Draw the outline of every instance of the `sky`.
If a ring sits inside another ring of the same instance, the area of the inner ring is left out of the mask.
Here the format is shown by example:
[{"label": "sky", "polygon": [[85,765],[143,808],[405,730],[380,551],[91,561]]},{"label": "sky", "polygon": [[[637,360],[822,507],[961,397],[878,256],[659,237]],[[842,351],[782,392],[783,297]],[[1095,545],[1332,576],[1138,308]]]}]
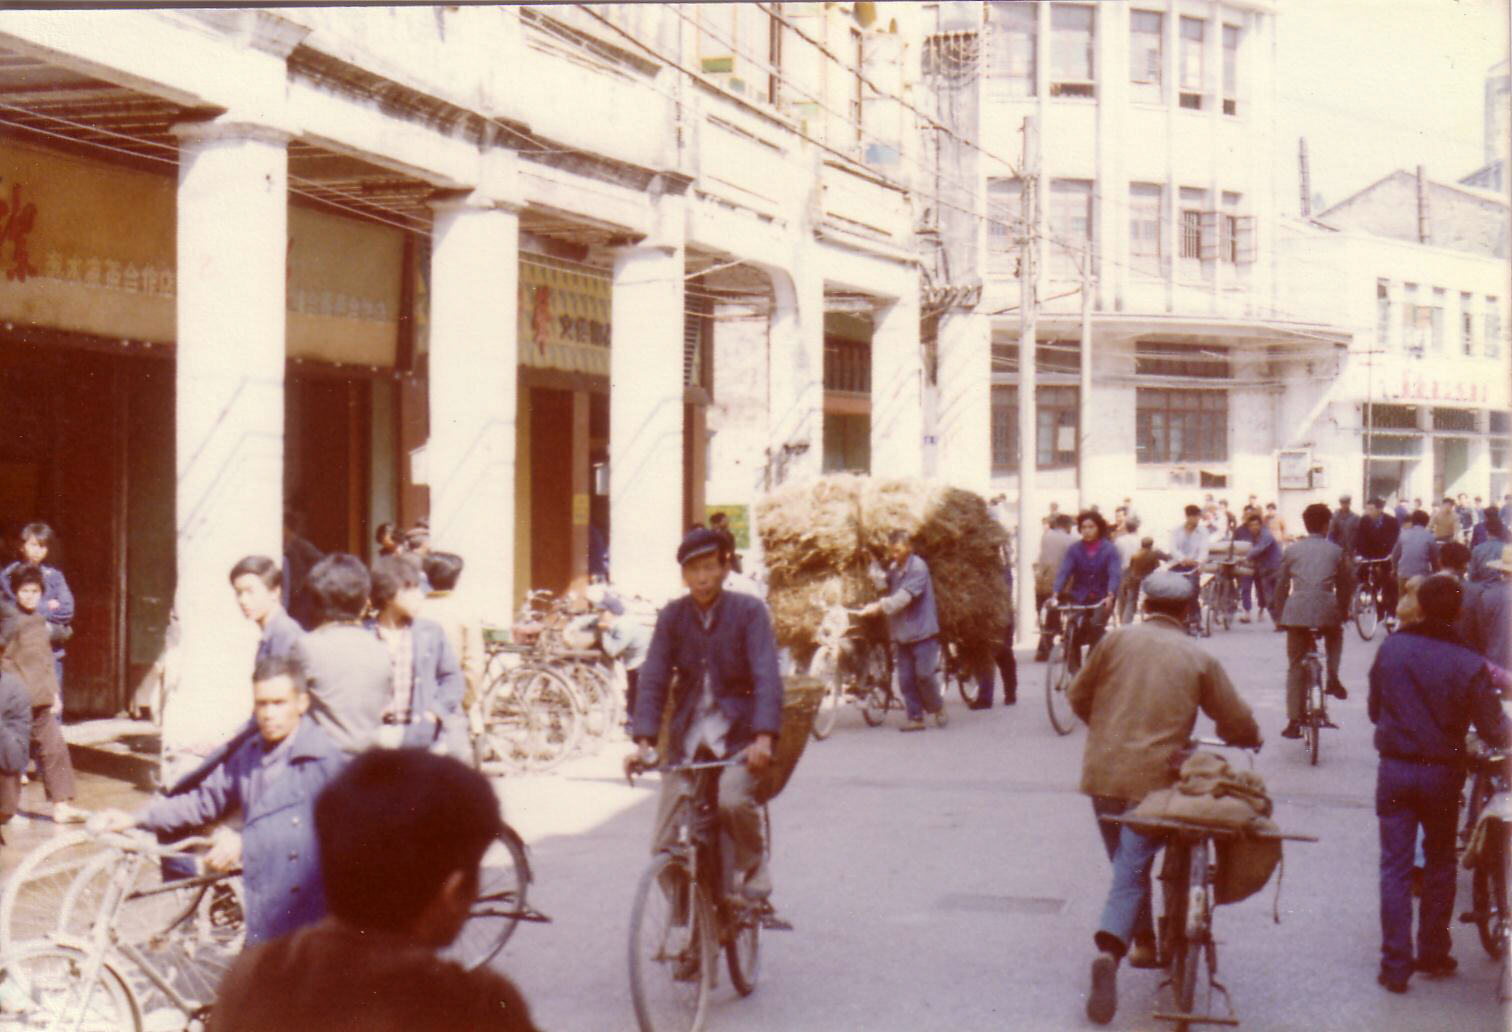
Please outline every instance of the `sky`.
[{"label": "sky", "polygon": [[1307,137],[1312,190],[1332,205],[1393,171],[1425,165],[1430,178],[1453,182],[1484,164],[1484,80],[1489,69],[1508,55],[1509,0],[1278,0],[1277,144],[1282,150],[1280,211],[1296,212],[1299,202],[1296,154],[1298,136]]}]

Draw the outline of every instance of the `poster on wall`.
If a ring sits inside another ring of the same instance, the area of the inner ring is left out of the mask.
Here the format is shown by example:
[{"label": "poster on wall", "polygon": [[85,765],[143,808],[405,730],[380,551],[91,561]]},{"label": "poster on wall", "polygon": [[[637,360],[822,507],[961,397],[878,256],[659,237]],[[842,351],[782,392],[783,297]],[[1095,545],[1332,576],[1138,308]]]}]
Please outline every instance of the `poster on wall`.
[{"label": "poster on wall", "polygon": [[710,504],[705,506],[706,522],[711,524],[716,513],[723,513],[727,520],[728,528],[734,538],[737,549],[748,549],[750,545],[750,522],[749,515],[750,509],[749,505],[727,504]]},{"label": "poster on wall", "polygon": [[1283,490],[1306,490],[1311,488],[1311,456],[1309,451],[1301,449],[1283,450],[1278,453],[1278,487]]}]

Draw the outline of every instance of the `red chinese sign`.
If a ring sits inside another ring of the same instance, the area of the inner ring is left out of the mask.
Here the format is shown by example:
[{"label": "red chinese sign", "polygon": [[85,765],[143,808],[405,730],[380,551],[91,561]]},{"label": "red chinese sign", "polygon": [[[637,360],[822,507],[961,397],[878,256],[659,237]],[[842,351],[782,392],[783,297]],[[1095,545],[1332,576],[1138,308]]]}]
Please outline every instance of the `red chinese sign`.
[{"label": "red chinese sign", "polygon": [[0,201],[0,262],[4,262],[5,244],[11,244],[11,262],[5,273],[7,280],[24,282],[29,275],[34,275],[39,271],[29,261],[27,238],[35,225],[38,210],[34,203],[23,203],[21,184],[12,184],[10,202]]},{"label": "red chinese sign", "polygon": [[1489,401],[1489,386],[1485,381],[1461,380],[1444,380],[1404,371],[1401,376],[1397,391],[1393,392],[1397,398],[1410,400],[1485,403]]}]

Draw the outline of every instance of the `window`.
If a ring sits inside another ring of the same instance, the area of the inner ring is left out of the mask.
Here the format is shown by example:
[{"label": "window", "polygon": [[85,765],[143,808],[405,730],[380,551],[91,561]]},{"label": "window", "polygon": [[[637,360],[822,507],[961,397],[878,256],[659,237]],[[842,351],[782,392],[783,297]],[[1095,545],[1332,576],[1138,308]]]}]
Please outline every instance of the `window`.
[{"label": "window", "polygon": [[988,4],[991,56],[990,74],[995,88],[1010,96],[1031,97],[1036,95],[1037,4],[1025,2],[992,2]]},{"label": "window", "polygon": [[1160,12],[1131,11],[1130,46],[1130,67],[1131,97],[1136,100],[1158,103],[1163,100],[1163,16]]},{"label": "window", "polygon": [[1052,277],[1062,279],[1079,279],[1084,252],[1091,239],[1091,218],[1092,182],[1084,180],[1051,180],[1049,216],[1050,250],[1050,272]]},{"label": "window", "polygon": [[1022,222],[1022,181],[1017,178],[989,178],[987,182],[988,226],[987,244],[990,264],[999,269],[1013,269],[1015,277],[1019,276],[1020,237]]},{"label": "window", "polygon": [[1429,322],[1432,348],[1436,352],[1442,352],[1444,348],[1444,327],[1446,296],[1446,291],[1442,288],[1433,288],[1433,302],[1429,315]]},{"label": "window", "polygon": [[1489,434],[1506,436],[1512,431],[1512,415],[1505,411],[1492,410],[1488,413],[1489,419],[1488,430]]},{"label": "window", "polygon": [[1238,79],[1238,56],[1241,31],[1239,27],[1225,24],[1223,28],[1223,114],[1228,115],[1237,115],[1238,99],[1237,83]]},{"label": "window", "polygon": [[1474,410],[1450,408],[1433,408],[1432,413],[1432,425],[1434,430],[1441,431],[1467,432],[1472,433],[1476,431],[1476,414]]},{"label": "window", "polygon": [[1376,289],[1377,325],[1377,343],[1379,347],[1385,348],[1390,346],[1390,286],[1388,280],[1378,279]]},{"label": "window", "polygon": [[1460,337],[1461,353],[1466,356],[1474,355],[1474,318],[1472,309],[1473,301],[1473,295],[1468,293],[1460,293]]},{"label": "window", "polygon": [[1015,472],[1018,466],[1017,443],[1017,412],[1015,387],[994,387],[992,391],[991,441],[992,453],[992,469],[994,474],[999,474]]},{"label": "window", "polygon": [[[1047,469],[1074,466],[1077,460],[1078,389],[1074,387],[1036,386],[1036,469]],[[1018,465],[1018,427],[1017,388],[1013,386],[998,386],[993,389],[992,436],[994,473],[1016,472]]]},{"label": "window", "polygon": [[869,395],[871,390],[871,353],[869,344],[838,337],[825,337],[823,384],[824,390]]},{"label": "window", "polygon": [[[1036,341],[1035,367],[1037,374],[1058,373],[1078,374],[1080,366],[1080,342],[1076,339],[1051,339]],[[1018,369],[1018,342],[994,343],[992,368],[996,372],[1016,374]]]},{"label": "window", "polygon": [[777,104],[780,77],[781,24],[777,16],[751,4],[702,4],[695,6],[699,70],[717,81],[730,92]]},{"label": "window", "polygon": [[1176,390],[1136,388],[1136,460],[1143,463],[1227,462],[1227,392],[1219,390]]},{"label": "window", "polygon": [[1499,357],[1501,349],[1502,339],[1501,316],[1498,298],[1487,296],[1484,320],[1484,356],[1490,358]]},{"label": "window", "polygon": [[1420,331],[1417,297],[1418,285],[1406,282],[1403,289],[1404,295],[1403,308],[1403,349],[1408,354],[1417,357],[1422,357],[1424,350],[1424,336]]},{"label": "window", "polygon": [[1224,346],[1157,341],[1139,341],[1136,345],[1135,371],[1137,375],[1143,375],[1213,379],[1227,379],[1231,377],[1230,351]]},{"label": "window", "polygon": [[1095,96],[1094,17],[1093,7],[1086,5],[1057,3],[1051,7],[1051,95],[1066,97],[1091,97]]},{"label": "window", "polygon": [[1366,423],[1373,429],[1400,430],[1418,430],[1417,409],[1411,406],[1393,405],[1375,403],[1367,406]]},{"label": "window", "polygon": [[1223,211],[1219,218],[1219,260],[1232,264],[1237,264],[1239,260],[1238,239],[1238,230],[1240,217],[1237,213],[1241,199],[1238,193],[1225,191],[1222,193]]},{"label": "window", "polygon": [[1160,184],[1130,183],[1130,250],[1131,264],[1136,272],[1157,276],[1163,274],[1162,257],[1162,203],[1163,189]]},{"label": "window", "polygon": [[1180,70],[1179,74],[1180,102],[1182,107],[1197,110],[1202,109],[1205,86],[1204,53],[1205,20],[1183,16],[1180,20]]},{"label": "window", "polygon": [[1195,271],[1197,262],[1207,257],[1217,257],[1205,253],[1208,248],[1204,231],[1206,227],[1204,216],[1207,205],[1207,191],[1199,189],[1185,187],[1180,189],[1181,223],[1180,257],[1186,261],[1188,274]]}]

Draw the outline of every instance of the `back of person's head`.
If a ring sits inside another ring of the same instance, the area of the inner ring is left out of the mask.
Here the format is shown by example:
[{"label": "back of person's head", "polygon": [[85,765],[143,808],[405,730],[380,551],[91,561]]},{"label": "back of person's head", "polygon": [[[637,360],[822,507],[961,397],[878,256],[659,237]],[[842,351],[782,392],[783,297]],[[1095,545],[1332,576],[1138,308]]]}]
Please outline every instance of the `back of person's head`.
[{"label": "back of person's head", "polygon": [[1467,568],[1471,559],[1471,550],[1461,542],[1451,540],[1443,544],[1440,550],[1440,560],[1442,565],[1456,570],[1463,570]]},{"label": "back of person's head", "polygon": [[1326,532],[1332,517],[1331,511],[1327,505],[1322,503],[1313,503],[1305,508],[1302,515],[1304,526],[1310,534],[1321,534]]},{"label": "back of person's head", "polygon": [[1488,537],[1499,540],[1505,540],[1508,532],[1501,518],[1499,510],[1494,507],[1486,507],[1483,514]]},{"label": "back of person's head", "polygon": [[1053,527],[1060,530],[1069,531],[1073,529],[1076,525],[1071,515],[1066,513],[1057,513],[1052,522]]},{"label": "back of person's head", "polygon": [[304,588],[308,593],[320,623],[360,619],[366,611],[371,585],[367,567],[355,556],[345,553],[332,553],[319,560],[307,575]]},{"label": "back of person's head", "polygon": [[13,594],[19,591],[23,586],[32,585],[45,590],[45,579],[41,568],[36,563],[24,562],[19,564],[12,569],[8,578],[10,587]]},{"label": "back of person's head", "polygon": [[1416,593],[1419,607],[1427,620],[1445,623],[1454,621],[1460,610],[1463,590],[1459,582],[1452,576],[1441,573],[1426,577],[1419,586]]},{"label": "back of person's head", "polygon": [[419,586],[421,582],[420,567],[414,556],[391,555],[379,557],[373,564],[371,570],[371,601],[374,609],[382,609],[402,590]]},{"label": "back of person's head", "polygon": [[433,591],[450,591],[455,589],[464,568],[465,563],[461,556],[447,552],[433,552],[426,556],[422,564],[425,577]]},{"label": "back of person's head", "polygon": [[357,756],[321,793],[315,804],[316,830],[328,908],[335,917],[359,929],[398,932],[409,931],[456,871],[472,878],[486,849],[502,830],[499,803],[485,777],[456,760],[417,749],[373,749]]},{"label": "back of person's head", "polygon": [[1126,530],[1130,532],[1137,531],[1141,525],[1141,519],[1137,515],[1127,517],[1125,524]]},{"label": "back of person's head", "polygon": [[1143,537],[1140,542],[1141,549],[1146,550],[1153,550],[1154,546],[1154,539],[1151,537]]},{"label": "back of person's head", "polygon": [[1189,518],[1194,517],[1200,517],[1202,513],[1202,509],[1198,506],[1194,504],[1189,504],[1184,509],[1184,515]]},{"label": "back of person's head", "polygon": [[280,565],[270,558],[262,555],[248,555],[240,560],[232,567],[228,579],[233,586],[238,578],[250,574],[257,576],[267,588],[271,590],[280,588],[282,583],[282,573]]},{"label": "back of person's head", "polygon": [[1431,519],[1430,515],[1425,511],[1421,509],[1417,509],[1412,512],[1409,518],[1410,523],[1414,526],[1423,527],[1429,526]]}]

